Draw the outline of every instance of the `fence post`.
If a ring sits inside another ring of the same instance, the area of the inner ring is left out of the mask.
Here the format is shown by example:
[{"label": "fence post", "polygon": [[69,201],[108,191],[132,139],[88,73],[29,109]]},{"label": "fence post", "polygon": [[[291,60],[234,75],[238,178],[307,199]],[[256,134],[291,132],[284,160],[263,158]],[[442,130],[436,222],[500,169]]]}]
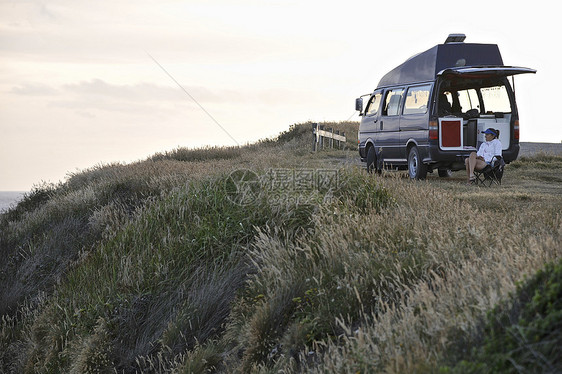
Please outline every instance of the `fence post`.
[{"label": "fence post", "polygon": [[346,138],[345,137],[345,132],[341,132],[332,128],[325,129],[325,125],[320,125],[317,123],[312,123],[313,140],[312,149],[315,153],[319,148],[323,150],[325,146],[333,149],[336,145],[338,148],[345,147]]},{"label": "fence post", "polygon": [[315,153],[317,149],[318,136],[317,131],[318,124],[316,123],[312,123],[313,142],[312,147],[312,149]]}]

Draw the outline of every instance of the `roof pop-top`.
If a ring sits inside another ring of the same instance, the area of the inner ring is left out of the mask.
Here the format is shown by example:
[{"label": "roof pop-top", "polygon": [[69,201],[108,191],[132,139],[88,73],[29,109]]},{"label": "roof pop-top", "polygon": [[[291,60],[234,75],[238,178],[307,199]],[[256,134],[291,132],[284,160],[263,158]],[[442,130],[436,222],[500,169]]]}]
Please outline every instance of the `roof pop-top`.
[{"label": "roof pop-top", "polygon": [[497,44],[480,44],[456,42],[449,42],[435,46],[424,52],[418,54],[412,57],[388,73],[381,79],[377,88],[387,86],[429,81],[435,80],[437,73],[445,69],[450,68],[466,66],[503,66],[503,61]]}]

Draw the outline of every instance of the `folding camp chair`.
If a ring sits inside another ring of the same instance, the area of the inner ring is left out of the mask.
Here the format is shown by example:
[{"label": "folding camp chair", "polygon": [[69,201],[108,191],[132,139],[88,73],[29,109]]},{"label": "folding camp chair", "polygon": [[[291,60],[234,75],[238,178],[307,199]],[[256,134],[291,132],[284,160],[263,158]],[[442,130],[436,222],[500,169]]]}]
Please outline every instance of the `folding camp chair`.
[{"label": "folding camp chair", "polygon": [[505,162],[501,156],[494,156],[492,159],[490,164],[483,169],[479,171],[475,170],[474,173],[476,178],[475,181],[476,185],[480,184],[489,188],[492,184],[501,185],[501,179],[502,179],[505,166]]}]

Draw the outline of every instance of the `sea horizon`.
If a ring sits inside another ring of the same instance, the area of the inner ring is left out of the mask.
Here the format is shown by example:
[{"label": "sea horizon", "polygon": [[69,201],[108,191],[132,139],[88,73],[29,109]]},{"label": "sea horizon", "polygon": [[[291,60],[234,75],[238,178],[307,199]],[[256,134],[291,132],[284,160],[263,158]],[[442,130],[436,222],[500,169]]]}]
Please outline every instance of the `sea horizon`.
[{"label": "sea horizon", "polygon": [[24,194],[29,191],[0,191],[0,214],[6,211],[10,208],[16,205],[22,198]]}]

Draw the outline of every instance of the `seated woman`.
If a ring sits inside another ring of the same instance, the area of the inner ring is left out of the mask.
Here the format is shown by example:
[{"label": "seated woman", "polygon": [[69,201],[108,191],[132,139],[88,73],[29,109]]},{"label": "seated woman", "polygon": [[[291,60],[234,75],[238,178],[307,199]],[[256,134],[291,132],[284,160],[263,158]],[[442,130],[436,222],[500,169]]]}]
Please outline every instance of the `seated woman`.
[{"label": "seated woman", "polygon": [[484,132],[486,141],[482,143],[477,153],[476,152],[472,152],[469,157],[465,159],[465,165],[467,173],[468,183],[473,184],[476,178],[474,174],[474,170],[478,171],[483,169],[488,165],[490,165],[494,156],[502,156],[502,145],[498,138],[500,130],[489,128]]}]

